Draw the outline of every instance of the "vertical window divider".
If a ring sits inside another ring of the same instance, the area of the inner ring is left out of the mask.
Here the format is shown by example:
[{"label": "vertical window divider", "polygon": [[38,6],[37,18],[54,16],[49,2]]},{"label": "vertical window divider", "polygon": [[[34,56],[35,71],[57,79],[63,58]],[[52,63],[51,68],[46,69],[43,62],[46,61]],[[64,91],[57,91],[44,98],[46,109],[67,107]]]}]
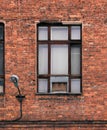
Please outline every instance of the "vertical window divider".
[{"label": "vertical window divider", "polygon": [[38,52],[38,48],[39,44],[37,44],[37,92],[38,94],[38,90],[39,86],[38,88],[39,84],[38,81],[39,77],[38,79],[39,72],[38,74],[39,68],[39,64],[38,66],[39,62],[39,60],[38,62],[39,57],[38,53],[39,54]]},{"label": "vertical window divider", "polygon": [[70,42],[71,38],[71,26],[68,26],[68,39]]},{"label": "vertical window divider", "polygon": [[68,42],[69,40],[68,45],[68,68],[69,82],[69,92],[71,92],[71,75],[70,77],[71,73],[71,44],[70,46],[71,42],[70,43],[71,35],[71,26],[68,26]]},{"label": "vertical window divider", "polygon": [[51,29],[50,31],[51,27],[49,26],[48,26],[48,75],[49,73],[48,82],[48,94],[50,91],[50,82],[51,68],[51,48],[50,41],[51,33],[50,35]]},{"label": "vertical window divider", "polygon": [[81,44],[82,42],[82,25],[80,25],[80,34]]},{"label": "vertical window divider", "polygon": [[50,81],[51,69],[51,46],[48,42],[48,75],[49,73],[48,82],[48,92],[50,92]]},{"label": "vertical window divider", "polygon": [[[39,92],[38,87],[39,89],[38,85],[39,87],[39,80],[38,82],[39,78],[38,79],[39,71],[39,44],[37,44],[37,94]],[[39,28],[38,30],[39,27],[37,25],[37,43],[39,40],[38,41],[39,32]]]},{"label": "vertical window divider", "polygon": [[71,57],[70,50],[71,52],[70,44],[68,44],[68,69],[69,81],[69,92],[71,92],[71,77],[70,79],[71,75],[70,77],[71,73]]},{"label": "vertical window divider", "polygon": [[3,93],[5,93],[5,52],[4,54],[5,50],[5,25],[3,23],[3,42],[4,40],[3,47],[3,69],[4,73],[3,71],[4,75],[3,77],[4,79],[4,84],[3,89]]},{"label": "vertical window divider", "polygon": [[37,76],[37,94],[39,91],[38,92],[39,87],[39,80],[38,82],[39,78]]},{"label": "vertical window divider", "polygon": [[80,90],[82,93],[82,46],[80,44]]},{"label": "vertical window divider", "polygon": [[51,39],[51,28],[52,27],[48,26],[48,41],[52,40]]},{"label": "vertical window divider", "polygon": [[0,40],[0,44],[2,47],[0,48],[4,50],[1,51],[2,55],[1,53],[1,60],[3,61],[0,61],[2,63],[0,63],[2,67],[0,67],[1,70],[0,75],[0,82],[3,82],[1,86],[3,87],[1,91],[0,92],[2,94],[6,93],[5,92],[5,52],[4,54],[5,50],[5,28],[4,30],[5,26],[4,23],[0,23],[0,27],[2,28],[1,32],[0,36],[1,34]]},{"label": "vertical window divider", "polygon": [[81,36],[81,40],[80,51],[80,75],[81,77],[80,82],[81,88],[80,89],[82,94],[82,25],[80,26],[81,28],[81,34],[80,32]]}]

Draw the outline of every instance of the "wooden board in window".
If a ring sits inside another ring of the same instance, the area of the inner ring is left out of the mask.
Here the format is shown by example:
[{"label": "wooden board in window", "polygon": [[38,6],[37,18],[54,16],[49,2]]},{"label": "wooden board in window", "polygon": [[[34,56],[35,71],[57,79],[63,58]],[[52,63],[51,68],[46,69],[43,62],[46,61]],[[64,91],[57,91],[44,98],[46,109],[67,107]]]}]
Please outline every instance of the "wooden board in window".
[{"label": "wooden board in window", "polygon": [[67,83],[65,82],[53,82],[52,85],[52,92],[67,92]]}]

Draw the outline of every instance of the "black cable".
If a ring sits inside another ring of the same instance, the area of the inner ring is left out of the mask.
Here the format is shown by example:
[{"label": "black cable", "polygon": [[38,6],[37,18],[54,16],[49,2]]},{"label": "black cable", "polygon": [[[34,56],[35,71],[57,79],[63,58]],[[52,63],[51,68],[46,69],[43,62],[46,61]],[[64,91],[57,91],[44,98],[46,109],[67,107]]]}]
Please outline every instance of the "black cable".
[{"label": "black cable", "polygon": [[17,87],[19,94],[20,96],[21,94],[19,87]]},{"label": "black cable", "polygon": [[12,122],[17,121],[19,121],[22,117],[23,116],[22,111],[22,101],[18,103],[20,103],[20,115],[17,119],[11,120]]},{"label": "black cable", "polygon": [[19,95],[16,96],[16,97],[20,104],[20,109],[19,107],[20,111],[19,109],[20,113],[20,116],[18,118],[11,120],[0,120],[0,122],[12,122],[19,121],[22,117],[23,116],[22,111],[22,102],[25,97],[26,96],[21,95],[21,92],[18,86],[17,87]]},{"label": "black cable", "polygon": [[20,104],[20,116],[18,118],[11,120],[0,120],[0,122],[12,122],[19,121],[22,117],[23,116],[22,111],[22,100],[20,101],[18,100]]}]

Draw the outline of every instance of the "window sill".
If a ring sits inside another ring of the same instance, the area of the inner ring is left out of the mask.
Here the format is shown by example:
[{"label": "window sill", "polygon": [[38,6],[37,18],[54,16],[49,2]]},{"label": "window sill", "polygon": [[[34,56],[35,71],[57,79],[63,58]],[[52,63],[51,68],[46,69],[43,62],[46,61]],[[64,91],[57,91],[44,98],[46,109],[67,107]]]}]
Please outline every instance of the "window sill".
[{"label": "window sill", "polygon": [[70,93],[37,93],[34,95],[66,95],[79,96],[83,94],[81,93],[76,94]]}]

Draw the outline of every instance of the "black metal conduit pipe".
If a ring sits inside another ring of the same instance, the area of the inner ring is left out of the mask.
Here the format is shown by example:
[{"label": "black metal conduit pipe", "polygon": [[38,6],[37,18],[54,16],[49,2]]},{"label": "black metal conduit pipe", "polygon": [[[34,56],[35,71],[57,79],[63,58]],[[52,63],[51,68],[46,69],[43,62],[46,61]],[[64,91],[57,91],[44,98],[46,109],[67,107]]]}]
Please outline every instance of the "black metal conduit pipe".
[{"label": "black metal conduit pipe", "polygon": [[103,121],[104,120],[81,120],[75,121],[76,120],[67,121],[48,121],[42,120],[44,121],[40,120],[34,120],[30,121],[26,120],[20,120],[20,118],[21,116],[15,120],[8,120],[0,121],[0,125],[8,124],[6,125],[10,124],[8,125],[13,124],[26,125],[26,124],[29,125],[29,124],[32,125],[36,125],[34,124],[41,125],[57,125],[55,126],[59,125],[57,126],[71,125],[87,125],[85,124],[89,125],[87,124],[92,125],[107,125],[107,120]]},{"label": "black metal conduit pipe", "polygon": [[13,122],[18,121],[22,118],[23,114],[22,109],[22,102],[25,97],[26,96],[18,95],[16,97],[20,104],[20,111],[19,109],[20,113],[20,116],[18,118],[11,120],[0,120],[0,122]]}]

